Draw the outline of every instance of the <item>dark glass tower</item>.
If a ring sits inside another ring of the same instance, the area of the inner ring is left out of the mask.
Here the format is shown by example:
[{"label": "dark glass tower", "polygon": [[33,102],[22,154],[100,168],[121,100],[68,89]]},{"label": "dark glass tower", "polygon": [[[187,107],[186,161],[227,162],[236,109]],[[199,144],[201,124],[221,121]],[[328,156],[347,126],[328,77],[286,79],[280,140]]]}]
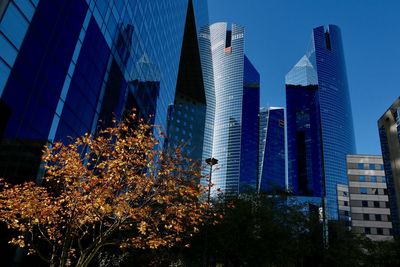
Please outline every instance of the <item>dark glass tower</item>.
[{"label": "dark glass tower", "polygon": [[285,179],[286,179],[285,171],[286,167],[285,140],[285,123],[284,118],[285,112],[284,108],[276,107],[269,108],[261,108],[259,114],[259,148],[258,171],[258,188],[259,192],[266,193],[285,189],[286,185]]},{"label": "dark glass tower", "polygon": [[355,143],[351,108],[340,28],[334,25],[316,27],[312,34],[310,47],[306,54],[286,76],[288,144],[289,186],[295,194],[305,196],[319,196],[324,197],[328,219],[338,219],[336,184],[348,184],[346,172],[346,154],[355,154]]},{"label": "dark glass tower", "polygon": [[[190,111],[195,110],[194,114],[189,118],[196,122],[196,128],[204,128],[205,106],[205,95],[197,34],[201,27],[208,24],[207,3],[200,0],[168,1],[146,1],[64,0],[54,1],[48,0],[16,1],[1,1],[0,8],[0,155],[1,160],[0,175],[14,182],[36,178],[43,145],[54,140],[69,141],[69,136],[75,137],[86,132],[92,133],[109,123],[113,116],[120,117],[126,109],[136,108],[139,115],[167,130],[167,112],[170,104],[183,102]],[[203,135],[200,131],[190,142],[200,155],[203,144]],[[187,132],[192,131],[188,125]],[[190,58],[193,64],[188,64]]]},{"label": "dark glass tower", "polygon": [[[203,144],[203,135],[200,129],[204,129],[205,101],[202,61],[199,54],[199,40],[197,34],[203,26],[208,25],[207,1],[199,0],[170,1],[128,0],[109,1],[105,0],[8,0],[0,2],[0,176],[14,183],[37,179],[43,145],[59,140],[69,142],[71,137],[94,132],[108,124],[113,116],[121,117],[124,111],[135,107],[138,115],[168,131],[167,113],[171,104],[189,111],[184,123],[179,127],[187,131],[186,140],[190,140],[190,151],[195,151],[193,155],[200,155]],[[0,241],[0,253],[5,252]],[[169,139],[175,140],[173,134]]]},{"label": "dark glass tower", "polygon": [[393,227],[393,234],[398,237],[400,234],[400,167],[398,163],[400,159],[400,98],[398,98],[382,116],[378,121],[378,126],[383,159],[387,185],[390,211]]}]

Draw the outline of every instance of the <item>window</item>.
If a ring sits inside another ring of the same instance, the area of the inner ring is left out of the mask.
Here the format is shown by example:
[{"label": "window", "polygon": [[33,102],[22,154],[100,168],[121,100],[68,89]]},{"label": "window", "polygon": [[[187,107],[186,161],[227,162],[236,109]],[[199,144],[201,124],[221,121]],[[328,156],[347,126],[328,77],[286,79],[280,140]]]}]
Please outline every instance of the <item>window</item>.
[{"label": "window", "polygon": [[363,214],[363,220],[369,221],[368,220],[370,219],[369,214]]},{"label": "window", "polygon": [[380,206],[379,201],[374,201],[373,204],[374,202],[374,207],[377,208],[381,207]]},{"label": "window", "polygon": [[1,18],[3,14],[3,13],[5,10],[9,1],[10,0],[6,0],[4,1],[0,0],[0,21],[1,19]]},{"label": "window", "polygon": [[364,175],[360,175],[359,178],[360,183],[361,182],[365,182],[366,180]]},{"label": "window", "polygon": [[349,211],[344,211],[344,215],[347,216],[349,216]]},{"label": "window", "polygon": [[6,38],[1,34],[0,35],[0,46],[2,50],[1,53],[1,55],[3,58],[8,64],[8,65],[13,66],[15,59],[17,55],[17,51],[16,50]]},{"label": "window", "polygon": [[377,228],[377,234],[379,235],[383,235],[383,229],[381,228]]},{"label": "window", "polygon": [[344,206],[348,206],[348,201],[344,201]]},{"label": "window", "polygon": [[367,188],[360,188],[360,194],[367,194]]},{"label": "window", "polygon": [[377,221],[381,221],[382,220],[382,216],[380,214],[376,214],[375,217],[376,222]]},{"label": "window", "polygon": [[384,165],[382,163],[380,166],[380,170],[384,170]]},{"label": "window", "polygon": [[357,163],[357,169],[364,169],[364,163]]},{"label": "window", "polygon": [[0,26],[0,30],[11,40],[14,45],[18,48],[20,47],[24,38],[29,25],[27,21],[23,15],[19,11],[13,3],[11,2],[8,7],[2,19]]},{"label": "window", "polygon": [[371,190],[372,194],[377,195],[378,195],[378,189],[376,188],[371,188]]},{"label": "window", "polygon": [[10,72],[10,68],[2,61],[0,59],[0,95],[1,95],[7,80]]},{"label": "window", "polygon": [[385,208],[389,208],[389,202],[385,202]]},{"label": "window", "polygon": [[363,230],[365,230],[365,234],[371,234],[371,229],[368,227],[367,227]]},{"label": "window", "polygon": [[382,182],[386,183],[386,179],[383,175],[381,178]]},{"label": "window", "polygon": [[369,164],[369,169],[374,170],[375,170],[375,164]]},{"label": "window", "polygon": [[377,177],[375,176],[370,176],[370,182],[377,182]]},{"label": "window", "polygon": [[362,207],[368,207],[368,201],[362,201]]},{"label": "window", "polygon": [[383,191],[384,195],[388,195],[387,189],[384,189]]}]

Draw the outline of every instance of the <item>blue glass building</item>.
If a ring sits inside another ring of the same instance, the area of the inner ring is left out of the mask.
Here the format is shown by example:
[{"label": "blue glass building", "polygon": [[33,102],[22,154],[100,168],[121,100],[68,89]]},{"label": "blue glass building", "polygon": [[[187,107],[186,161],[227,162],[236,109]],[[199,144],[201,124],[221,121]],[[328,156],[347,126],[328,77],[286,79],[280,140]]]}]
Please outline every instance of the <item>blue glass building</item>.
[{"label": "blue glass building", "polygon": [[384,113],[378,121],[378,126],[385,173],[388,192],[390,213],[393,227],[393,234],[398,237],[400,234],[400,169],[398,162],[400,159],[400,98],[397,98],[387,111]]},{"label": "blue glass building", "polygon": [[306,54],[293,68],[286,76],[288,144],[289,185],[294,194],[308,196],[324,196],[328,220],[338,220],[338,209],[336,184],[348,184],[346,173],[346,154],[355,154],[355,143],[351,108],[340,28],[334,25],[316,27],[312,33],[310,46]]},{"label": "blue glass building", "polygon": [[269,108],[261,108],[259,114],[259,137],[258,180],[258,191],[264,193],[276,191],[285,190],[286,186],[286,170],[285,135],[285,112],[284,108],[276,107],[271,107]]},{"label": "blue glass building", "polygon": [[[177,99],[185,99],[197,113],[190,117],[201,124],[205,115],[205,95],[197,34],[201,27],[208,24],[207,2],[201,0],[163,1],[149,1],[63,0],[55,1],[49,0],[1,1],[0,13],[0,175],[15,182],[35,178],[40,161],[40,156],[43,145],[54,140],[69,141],[69,136],[74,137],[88,132],[92,133],[109,122],[113,116],[120,117],[124,110],[135,107],[140,115],[167,130],[167,116],[169,107]],[[193,146],[202,147],[203,133],[193,140]],[[188,67],[188,56],[193,60],[193,67]]]},{"label": "blue glass building", "polygon": [[206,94],[209,99],[215,94],[214,124],[212,146],[212,156],[219,160],[218,168],[213,173],[212,180],[216,188],[220,188],[222,192],[227,195],[256,190],[257,176],[258,125],[259,97],[259,74],[244,53],[244,28],[235,24],[229,30],[227,23],[214,23],[210,28],[211,51],[214,82],[214,94],[210,92]]},{"label": "blue glass building", "polygon": [[[102,127],[107,126],[113,116],[120,118],[126,109],[136,108],[138,115],[158,125],[166,132],[174,122],[166,119],[172,106],[177,118],[179,109],[187,111],[183,117],[184,123],[175,125],[175,129],[184,129],[189,151],[193,151],[193,157],[200,155],[203,144],[203,132],[198,130],[204,128],[206,107],[204,78],[202,64],[208,60],[200,58],[200,43],[208,45],[197,36],[208,23],[208,9],[206,0],[182,0],[178,1],[162,0],[153,1],[143,0],[134,1],[126,0],[5,0],[0,2],[0,176],[13,183],[37,179],[43,145],[59,140],[69,142],[71,138],[88,132],[93,133]],[[168,139],[169,144],[176,142],[172,132]],[[0,241],[0,252],[5,252]]]}]

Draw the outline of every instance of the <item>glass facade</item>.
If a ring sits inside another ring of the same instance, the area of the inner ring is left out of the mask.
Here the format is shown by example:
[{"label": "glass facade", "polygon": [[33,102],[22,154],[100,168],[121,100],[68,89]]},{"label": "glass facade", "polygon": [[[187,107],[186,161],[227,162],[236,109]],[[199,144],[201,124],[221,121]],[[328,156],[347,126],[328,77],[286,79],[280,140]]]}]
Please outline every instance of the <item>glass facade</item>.
[{"label": "glass facade", "polygon": [[274,108],[261,108],[259,114],[259,143],[258,176],[258,190],[263,193],[284,190],[286,186],[285,181],[286,158],[285,151],[285,112],[284,108]]},{"label": "glass facade", "polygon": [[[181,57],[191,49],[199,50],[197,35],[201,27],[208,24],[207,1],[198,0],[168,1],[138,1],[120,0],[116,1],[96,0],[23,0],[1,1],[0,40],[0,175],[14,182],[36,178],[42,146],[55,140],[69,141],[71,137],[75,137],[86,132],[94,132],[100,127],[106,126],[113,116],[120,117],[125,109],[136,107],[138,114],[167,130],[167,116],[169,107],[178,97],[179,80],[184,79],[178,75],[188,66],[181,63]],[[204,87],[196,85],[196,88],[187,88],[187,92],[200,90],[195,102],[189,101],[200,117],[205,115]],[[200,74],[196,83],[202,83],[200,62],[195,72]],[[202,137],[194,140],[199,148],[203,146]],[[187,24],[191,25],[191,30],[186,34]],[[200,101],[203,107],[197,108]],[[186,46],[185,53],[182,48]]]},{"label": "glass facade", "polygon": [[318,87],[315,85],[309,85],[303,86],[286,84],[286,91],[287,116],[288,152],[288,178],[289,188],[295,195],[302,196],[308,196],[323,197],[323,177],[322,154],[321,125],[318,102]]},{"label": "glass facade", "polygon": [[[346,154],[355,154],[355,143],[350,99],[340,29],[334,25],[317,27],[313,30],[310,47],[306,54],[286,76],[288,124],[289,178],[290,184],[295,193],[318,196],[322,193],[326,200],[327,217],[334,220],[338,219],[337,204],[337,184],[347,184],[346,165]],[[304,132],[309,132],[309,140],[313,140],[311,146],[312,156],[307,152],[302,156],[295,156],[304,153],[311,144],[305,141],[297,142],[302,139],[306,140],[298,130],[302,125]],[[290,100],[296,94],[304,96],[300,103],[296,104],[294,99]],[[308,192],[300,189],[300,187],[311,189],[310,182],[314,190]],[[307,110],[303,111],[298,107],[302,105]],[[311,162],[311,157],[316,157],[316,162]],[[314,173],[310,176],[309,169]],[[293,92],[298,88],[300,92]]]},{"label": "glass facade", "polygon": [[399,114],[400,106],[400,98],[398,98],[378,121],[378,127],[385,172],[387,187],[387,191],[389,199],[389,205],[393,227],[393,234],[398,237],[400,236],[400,169],[397,163],[400,158],[400,118]]},{"label": "glass facade", "polygon": [[258,115],[260,103],[260,75],[247,57],[248,56],[244,55],[244,78],[242,112],[241,152],[240,159],[240,169],[239,192],[245,192],[247,191],[252,192],[256,191],[257,179],[257,168],[258,134]]},{"label": "glass facade", "polygon": [[[206,108],[204,84],[211,84],[203,71],[210,71],[202,66],[207,59],[200,58],[200,49],[208,46],[206,41],[196,34],[208,24],[208,9],[206,0],[182,0],[178,1],[162,0],[153,1],[143,0],[132,1],[128,0],[9,0],[0,2],[0,176],[13,183],[37,179],[43,145],[56,141],[69,142],[73,138],[86,132],[93,133],[110,122],[113,116],[120,118],[126,109],[136,108],[138,115],[168,131],[170,124],[167,118],[171,105],[182,114],[183,123],[178,127],[181,134],[184,129],[188,151],[194,151],[192,156],[200,158],[203,145],[203,132]],[[5,251],[1,240],[0,251]],[[173,133],[168,140],[175,140]]]},{"label": "glass facade", "polygon": [[218,167],[213,173],[212,179],[216,189],[220,188],[223,193],[229,195],[256,189],[257,177],[258,124],[259,94],[259,74],[244,54],[244,28],[235,24],[229,30],[227,23],[216,23],[210,26],[211,53],[212,55],[215,98],[213,145],[212,156],[219,160]]}]

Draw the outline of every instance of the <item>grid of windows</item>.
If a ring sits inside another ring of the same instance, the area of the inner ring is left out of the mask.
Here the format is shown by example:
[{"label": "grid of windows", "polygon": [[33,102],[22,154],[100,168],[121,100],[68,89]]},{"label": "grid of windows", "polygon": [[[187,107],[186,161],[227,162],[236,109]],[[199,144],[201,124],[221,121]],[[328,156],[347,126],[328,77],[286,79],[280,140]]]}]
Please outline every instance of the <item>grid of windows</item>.
[{"label": "grid of windows", "polygon": [[[124,107],[130,105],[143,107],[149,115],[155,115],[154,123],[166,129],[168,105],[174,101],[185,20],[189,1],[148,1],[64,0],[10,0],[1,2],[0,33],[0,135],[9,140],[34,140],[39,148],[48,141],[59,140],[66,141],[66,136],[74,136],[96,130],[98,119],[121,114]],[[199,0],[192,0],[197,30],[208,23],[207,4]],[[5,164],[9,170],[14,169],[6,164],[23,164],[21,158]],[[0,176],[16,177],[16,172],[10,176],[0,170]],[[7,158],[6,151],[3,147],[0,157]]]},{"label": "grid of windows", "polygon": [[[286,76],[288,123],[289,182],[294,191],[306,191],[300,193],[315,196],[321,195],[321,190],[326,197],[328,219],[338,219],[337,184],[347,184],[348,180],[346,172],[346,155],[355,152],[355,143],[350,100],[342,44],[340,29],[333,24],[326,27],[322,26],[314,29],[312,37],[312,45],[307,53]],[[299,106],[300,96],[316,86],[315,97],[310,101],[303,101],[304,109],[291,107],[292,105]],[[299,126],[295,122],[303,120],[304,131],[300,131]],[[315,144],[321,142],[321,147]],[[312,123],[305,123],[306,119]],[[296,159],[302,158],[303,162]],[[299,190],[302,186],[305,190]],[[288,98],[293,96],[294,100]],[[306,139],[310,141],[300,141]]]},{"label": "grid of windows", "polygon": [[391,213],[393,225],[393,232],[395,236],[400,236],[400,185],[399,173],[400,170],[396,163],[396,159],[400,157],[400,118],[399,114],[400,98],[397,98],[387,111],[382,116],[378,121],[379,134],[384,162],[384,167],[388,192]]},{"label": "grid of windows", "polygon": [[[213,174],[213,181],[222,192],[229,194],[236,194],[249,188],[255,190],[256,186],[257,172],[258,127],[257,123],[259,104],[259,75],[258,73],[244,55],[244,28],[240,26],[233,24],[230,30],[227,23],[214,23],[210,28],[211,51],[213,63],[213,73],[215,88],[215,107],[214,122],[213,149],[212,153],[213,157],[219,160],[218,169]],[[227,36],[237,36],[237,39],[231,40],[229,54],[225,50]],[[244,109],[244,102],[250,101],[250,110]],[[251,172],[247,172],[245,176],[242,176],[245,167],[251,168]],[[245,141],[247,145],[243,147]],[[245,127],[245,123],[249,124]]]},{"label": "grid of windows", "polygon": [[[380,167],[383,158],[379,156],[363,155],[347,155],[347,169],[349,180],[350,204],[352,223],[352,230],[358,233],[363,233],[368,235],[368,237],[374,240],[389,240],[393,238],[391,234],[392,225],[390,215],[390,211],[387,206],[388,200],[386,189],[386,184],[384,179],[382,179],[383,172]],[[361,163],[364,169],[360,170]]]},{"label": "grid of windows", "polygon": [[261,109],[259,115],[259,179],[259,190],[262,192],[268,192],[276,190],[285,190],[285,140],[284,117],[284,108],[269,108],[267,109]]}]

